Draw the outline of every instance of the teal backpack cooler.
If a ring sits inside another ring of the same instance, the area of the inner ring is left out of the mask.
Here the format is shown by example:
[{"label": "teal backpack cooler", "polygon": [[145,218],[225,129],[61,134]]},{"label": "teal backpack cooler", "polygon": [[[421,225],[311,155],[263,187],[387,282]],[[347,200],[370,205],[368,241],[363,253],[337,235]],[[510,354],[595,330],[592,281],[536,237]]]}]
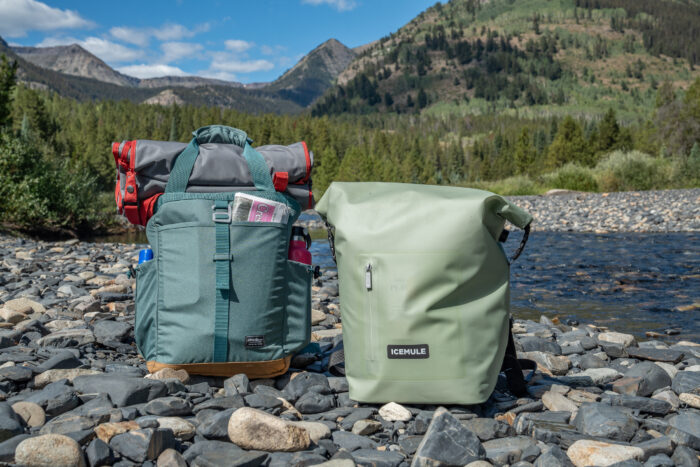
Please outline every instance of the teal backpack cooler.
[{"label": "teal backpack cooler", "polygon": [[[293,354],[307,345],[310,339],[310,318],[312,267],[287,259],[292,225],[301,212],[299,204],[289,195],[275,190],[269,168],[243,131],[225,126],[208,126],[195,131],[193,139],[175,161],[163,195],[158,198],[155,212],[148,222],[146,232],[154,257],[136,267],[135,320],[135,337],[138,348],[151,372],[167,367],[185,370],[192,374],[223,376],[245,373],[251,378],[273,377],[287,371]],[[199,145],[206,143],[234,144],[241,147],[256,189],[247,193],[286,204],[291,212],[287,223],[236,221],[232,220],[231,204],[236,192],[206,193],[186,193],[188,181],[199,152]]]}]

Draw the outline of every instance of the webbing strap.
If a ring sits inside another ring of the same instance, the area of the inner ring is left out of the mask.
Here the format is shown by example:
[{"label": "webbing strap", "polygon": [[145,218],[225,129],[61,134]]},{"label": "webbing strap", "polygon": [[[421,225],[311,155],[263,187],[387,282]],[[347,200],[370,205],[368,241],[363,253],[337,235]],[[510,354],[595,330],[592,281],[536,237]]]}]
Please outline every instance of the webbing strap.
[{"label": "webbing strap", "polygon": [[229,238],[230,214],[228,200],[215,200],[213,208],[213,217],[215,224],[215,239],[216,249],[214,258],[216,270],[215,328],[213,358],[213,362],[223,362],[227,361],[230,279],[230,247]]},{"label": "webbing strap", "polygon": [[193,138],[185,149],[176,158],[167,183],[165,189],[165,193],[181,192],[185,192],[194,165],[199,153],[199,145],[195,137]]},{"label": "webbing strap", "polygon": [[257,190],[262,191],[275,192],[274,184],[270,175],[270,170],[262,155],[246,142],[244,148],[243,155],[246,160],[252,179]]}]

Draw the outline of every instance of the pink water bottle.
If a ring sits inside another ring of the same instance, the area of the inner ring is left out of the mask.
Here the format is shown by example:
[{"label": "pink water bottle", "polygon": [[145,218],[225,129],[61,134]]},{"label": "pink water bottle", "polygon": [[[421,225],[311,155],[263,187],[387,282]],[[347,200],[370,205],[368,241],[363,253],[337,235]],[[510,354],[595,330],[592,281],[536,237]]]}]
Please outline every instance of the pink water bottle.
[{"label": "pink water bottle", "polygon": [[288,258],[293,261],[309,265],[312,265],[312,256],[309,250],[311,241],[306,229],[298,226],[292,226],[292,235],[290,243]]}]

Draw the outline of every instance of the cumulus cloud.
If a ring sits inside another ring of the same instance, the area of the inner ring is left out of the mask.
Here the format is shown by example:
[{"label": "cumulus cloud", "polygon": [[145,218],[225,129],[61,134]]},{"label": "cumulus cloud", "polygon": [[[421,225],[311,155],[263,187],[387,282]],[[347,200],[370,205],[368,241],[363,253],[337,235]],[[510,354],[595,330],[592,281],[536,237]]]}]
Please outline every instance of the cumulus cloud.
[{"label": "cumulus cloud", "polygon": [[341,12],[345,11],[349,11],[353,9],[357,6],[357,2],[353,0],[302,0],[302,4],[308,4],[316,6],[321,5],[328,5],[332,7]]},{"label": "cumulus cloud", "polygon": [[143,29],[127,27],[114,27],[109,30],[112,37],[128,43],[144,47],[148,45],[150,39],[150,35],[147,30]]},{"label": "cumulus cloud", "polygon": [[190,29],[180,24],[169,23],[164,25],[159,28],[150,28],[148,29],[152,36],[162,41],[174,41],[192,37],[199,33],[208,31],[210,28],[209,22],[199,25],[192,29]]},{"label": "cumulus cloud", "polygon": [[254,60],[243,60],[230,59],[226,60],[213,60],[210,67],[214,71],[219,71],[234,73],[249,73],[261,71],[268,71],[274,68],[274,64],[267,60],[262,59]]},{"label": "cumulus cloud", "polygon": [[260,48],[261,53],[265,55],[274,55],[282,52],[287,49],[285,47],[281,45],[270,46],[266,45],[262,45]]},{"label": "cumulus cloud", "polygon": [[81,17],[76,11],[51,7],[44,3],[34,0],[0,0],[0,31],[4,37],[24,37],[27,32],[32,30],[45,31],[65,29],[77,29],[94,27],[94,23]]},{"label": "cumulus cloud", "polygon": [[53,46],[77,44],[106,62],[121,63],[139,59],[143,57],[144,53],[142,50],[130,48],[99,37],[88,37],[84,39],[77,39],[73,37],[47,37],[35,46],[40,47],[49,47]]},{"label": "cumulus cloud", "polygon": [[231,39],[224,42],[226,49],[235,52],[243,52],[253,47],[254,43],[243,40],[237,39]]},{"label": "cumulus cloud", "polygon": [[161,48],[164,54],[162,60],[164,63],[168,63],[179,60],[179,59],[189,57],[191,58],[203,49],[202,45],[193,43],[183,42],[166,42],[161,44]]},{"label": "cumulus cloud", "polygon": [[177,67],[164,64],[139,64],[135,65],[125,66],[117,69],[121,73],[143,79],[148,78],[168,76],[188,76],[189,74]]},{"label": "cumulus cloud", "polygon": [[217,79],[225,81],[238,81],[237,76],[233,73],[222,71],[204,70],[197,72],[197,76],[208,78]]}]

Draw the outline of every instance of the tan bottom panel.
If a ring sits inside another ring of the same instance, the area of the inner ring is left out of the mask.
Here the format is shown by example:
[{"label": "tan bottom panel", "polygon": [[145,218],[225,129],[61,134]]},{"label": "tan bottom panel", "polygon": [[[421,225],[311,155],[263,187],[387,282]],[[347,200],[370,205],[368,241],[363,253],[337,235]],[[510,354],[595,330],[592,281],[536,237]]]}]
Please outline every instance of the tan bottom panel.
[{"label": "tan bottom panel", "polygon": [[147,369],[152,373],[164,368],[181,369],[186,371],[190,374],[231,377],[236,374],[244,373],[251,379],[270,378],[284,374],[289,368],[292,356],[288,356],[281,359],[259,362],[233,362],[211,363],[181,364],[167,364],[154,361],[147,361]]}]

